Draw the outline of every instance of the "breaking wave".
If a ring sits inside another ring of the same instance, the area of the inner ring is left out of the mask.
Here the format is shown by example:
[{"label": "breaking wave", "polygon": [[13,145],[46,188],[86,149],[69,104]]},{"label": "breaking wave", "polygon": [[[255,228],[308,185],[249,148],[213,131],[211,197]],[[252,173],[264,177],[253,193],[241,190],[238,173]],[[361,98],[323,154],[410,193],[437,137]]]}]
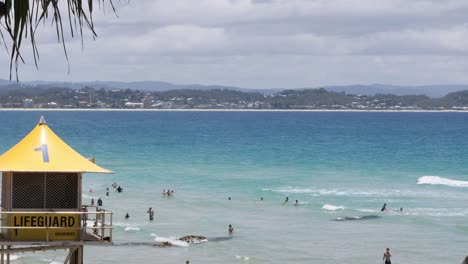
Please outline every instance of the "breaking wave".
[{"label": "breaking wave", "polygon": [[328,204],[326,204],[321,208],[328,211],[333,211],[342,210],[346,208],[343,206],[336,206]]},{"label": "breaking wave", "polygon": [[138,227],[128,226],[123,230],[126,231],[138,231],[141,229]]},{"label": "breaking wave", "polygon": [[313,196],[381,196],[389,193],[388,192],[380,191],[371,191],[373,192],[365,191],[348,190],[326,189],[317,189],[301,188],[286,186],[288,187],[283,187],[275,189],[261,189],[264,191],[270,191],[278,193],[287,194],[309,194]]},{"label": "breaking wave", "polygon": [[439,185],[443,185],[453,187],[468,187],[468,181],[462,181],[449,179],[436,176],[424,176],[419,178],[417,184]]}]

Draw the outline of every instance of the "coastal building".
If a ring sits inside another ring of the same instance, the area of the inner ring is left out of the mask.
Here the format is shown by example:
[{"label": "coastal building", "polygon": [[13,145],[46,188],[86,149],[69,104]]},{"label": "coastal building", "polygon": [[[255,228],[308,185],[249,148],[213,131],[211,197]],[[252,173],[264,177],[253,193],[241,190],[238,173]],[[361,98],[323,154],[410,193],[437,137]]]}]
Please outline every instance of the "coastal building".
[{"label": "coastal building", "polygon": [[97,165],[82,156],[64,142],[47,126],[45,120],[42,116],[39,123],[31,132],[12,148],[0,156],[0,170],[2,174],[1,206],[0,263],[10,263],[10,254],[20,252],[28,252],[63,249],[70,251],[64,263],[79,264],[83,263],[83,246],[89,244],[112,244],[112,213],[100,207],[90,206],[82,204],[82,174],[87,172],[98,173],[113,173]]},{"label": "coastal building", "polygon": [[23,107],[26,108],[32,108],[34,106],[33,101],[33,99],[24,99],[23,102]]},{"label": "coastal building", "polygon": [[143,108],[143,103],[142,103],[126,102],[125,105],[125,107],[130,108]]}]

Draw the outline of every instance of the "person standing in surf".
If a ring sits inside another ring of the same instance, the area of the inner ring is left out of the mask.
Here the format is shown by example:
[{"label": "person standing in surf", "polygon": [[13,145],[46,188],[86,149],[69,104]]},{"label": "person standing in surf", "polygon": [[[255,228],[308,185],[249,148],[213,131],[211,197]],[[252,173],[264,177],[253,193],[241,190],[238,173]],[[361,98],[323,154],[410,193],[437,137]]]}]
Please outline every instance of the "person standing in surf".
[{"label": "person standing in surf", "polygon": [[149,215],[149,220],[152,221],[154,220],[154,211],[151,206],[147,212]]},{"label": "person standing in surf", "polygon": [[384,252],[383,259],[385,264],[391,264],[391,259],[392,255],[390,249],[391,248],[387,248],[385,254]]},{"label": "person standing in surf", "polygon": [[229,235],[232,235],[234,231],[234,229],[231,224],[229,224],[229,228],[228,229]]}]

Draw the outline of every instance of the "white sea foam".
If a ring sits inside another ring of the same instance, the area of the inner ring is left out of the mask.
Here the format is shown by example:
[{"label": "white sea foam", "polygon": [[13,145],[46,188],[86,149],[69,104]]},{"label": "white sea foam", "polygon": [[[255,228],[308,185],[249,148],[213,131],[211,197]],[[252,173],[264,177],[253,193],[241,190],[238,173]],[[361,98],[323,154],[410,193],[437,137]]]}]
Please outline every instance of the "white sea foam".
[{"label": "white sea foam", "polygon": [[97,204],[97,199],[101,196],[95,195],[92,193],[90,194],[82,194],[82,198],[85,199],[94,199]]},{"label": "white sea foam", "polygon": [[236,259],[247,261],[251,260],[250,259],[250,257],[246,256],[242,256],[236,255],[236,257],[235,255]]},{"label": "white sea foam", "polygon": [[315,191],[311,189],[306,189],[290,187],[286,187],[284,188],[276,189],[272,190],[273,192],[286,193],[294,193],[298,194],[307,193],[312,193]]},{"label": "white sea foam", "polygon": [[123,230],[128,231],[138,231],[141,229],[139,227],[129,226],[128,226]]},{"label": "white sea foam", "polygon": [[366,212],[371,212],[369,213],[375,212],[379,212],[379,210],[371,209],[367,209],[363,208],[365,209],[357,209],[357,211]]},{"label": "white sea foam", "polygon": [[342,210],[346,208],[343,206],[338,206],[327,204],[326,204],[321,208],[328,211],[333,211]]},{"label": "white sea foam", "polygon": [[154,240],[156,242],[161,244],[165,242],[169,242],[172,246],[184,247],[188,247],[189,245],[189,243],[177,239],[177,237],[161,237],[155,234],[151,234],[151,236],[155,237]]},{"label": "white sea foam", "polygon": [[438,185],[444,185],[452,187],[468,187],[468,181],[462,181],[449,179],[436,176],[424,176],[419,178],[417,184],[421,184]]},{"label": "white sea foam", "polygon": [[15,255],[10,255],[10,261],[13,261],[18,259],[22,257],[21,256]]},{"label": "white sea foam", "polygon": [[461,217],[468,216],[468,209],[464,208],[409,208],[404,210],[401,214],[407,215],[418,216],[444,217]]},{"label": "white sea foam", "polygon": [[283,187],[276,189],[272,189],[271,191],[279,193],[294,194],[309,194],[313,196],[366,196],[381,195],[386,192],[377,191],[373,192],[360,191],[348,190],[326,189],[318,189],[302,188],[287,186],[288,187]]},{"label": "white sea foam", "polygon": [[[409,190],[385,189],[361,190],[357,190],[349,189],[351,190],[329,189],[315,189],[286,186],[287,187],[274,188],[270,190],[272,192],[286,194],[301,194],[310,196],[315,197],[323,196],[340,197],[375,197],[380,199],[385,197],[387,201],[390,201],[388,197],[446,197],[451,194],[445,194],[429,191],[420,190],[418,191],[413,189]],[[468,182],[463,182],[455,181],[457,182],[466,184],[468,188]]]}]

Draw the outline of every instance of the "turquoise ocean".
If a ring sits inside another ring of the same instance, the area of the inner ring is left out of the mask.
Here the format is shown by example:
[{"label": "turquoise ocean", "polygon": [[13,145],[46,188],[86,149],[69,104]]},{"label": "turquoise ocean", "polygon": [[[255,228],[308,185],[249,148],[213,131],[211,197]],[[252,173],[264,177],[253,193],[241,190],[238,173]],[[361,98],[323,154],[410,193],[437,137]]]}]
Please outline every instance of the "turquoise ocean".
[{"label": "turquoise ocean", "polygon": [[[390,247],[393,253],[393,263],[418,264],[439,264],[460,263],[468,251],[468,113],[269,112],[120,111],[1,111],[0,152],[5,152],[32,130],[42,114],[54,132],[85,157],[96,157],[96,163],[115,172],[111,175],[85,174],[83,178],[83,203],[102,197],[104,208],[114,211],[114,246],[85,246],[85,263],[185,263],[186,259],[192,263],[313,263],[326,264],[349,263],[372,264],[381,263],[385,248]],[[14,263],[63,263],[66,251],[14,255]],[[150,245],[156,241],[170,240],[186,235],[200,235],[208,237],[209,242],[163,248]],[[155,222],[148,222],[147,207],[155,208]],[[161,195],[163,189],[175,190],[174,198],[166,198]],[[116,193],[110,185],[114,182],[123,187],[125,192]],[[229,223],[236,229],[231,238],[227,231]],[[379,211],[385,202],[388,210],[385,214]],[[105,196],[106,187],[111,189],[110,197]],[[283,204],[284,198],[289,196],[289,203]],[[294,206],[294,200],[299,200],[300,206]],[[128,211],[130,219],[123,219]]]}]

